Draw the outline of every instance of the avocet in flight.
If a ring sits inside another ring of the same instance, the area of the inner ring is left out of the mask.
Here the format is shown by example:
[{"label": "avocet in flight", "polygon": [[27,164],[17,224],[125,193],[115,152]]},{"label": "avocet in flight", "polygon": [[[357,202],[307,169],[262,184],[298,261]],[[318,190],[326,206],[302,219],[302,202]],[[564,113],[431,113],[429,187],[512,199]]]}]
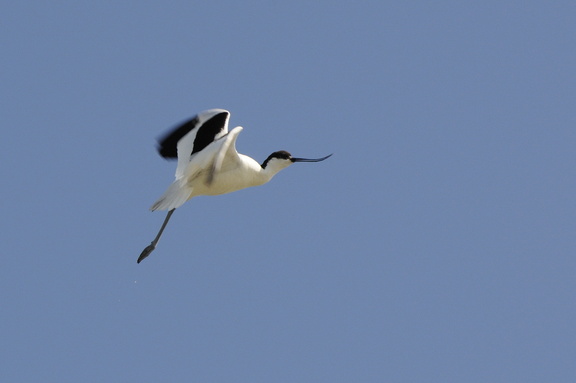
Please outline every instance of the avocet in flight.
[{"label": "avocet in flight", "polygon": [[278,172],[296,162],[318,162],[329,158],[331,154],[322,158],[312,159],[292,157],[287,151],[275,151],[261,164],[250,157],[237,152],[235,146],[236,140],[243,127],[237,127],[228,132],[229,111],[221,109],[211,109],[202,112],[168,132],[158,140],[158,154],[167,159],[177,159],[177,166],[174,181],[160,198],[152,205],[151,210],[169,210],[156,238],[142,252],[137,260],[138,264],[154,250],[168,222],[175,210],[191,198],[202,195],[218,195],[228,193],[249,187],[265,184]]}]

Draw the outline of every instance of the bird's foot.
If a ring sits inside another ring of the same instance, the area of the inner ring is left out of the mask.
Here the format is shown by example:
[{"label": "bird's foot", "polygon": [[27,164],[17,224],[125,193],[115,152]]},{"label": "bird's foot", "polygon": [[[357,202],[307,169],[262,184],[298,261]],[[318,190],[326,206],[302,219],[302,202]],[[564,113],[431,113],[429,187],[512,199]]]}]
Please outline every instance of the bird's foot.
[{"label": "bird's foot", "polygon": [[149,256],[151,252],[155,249],[155,245],[153,242],[143,250],[139,257],[137,261],[137,263],[139,263],[144,259]]}]

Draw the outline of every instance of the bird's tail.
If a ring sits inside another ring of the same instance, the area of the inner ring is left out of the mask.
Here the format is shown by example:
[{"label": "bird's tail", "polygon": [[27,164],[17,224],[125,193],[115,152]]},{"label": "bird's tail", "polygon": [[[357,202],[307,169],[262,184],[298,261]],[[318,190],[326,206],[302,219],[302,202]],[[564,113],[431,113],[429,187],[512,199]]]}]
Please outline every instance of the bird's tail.
[{"label": "bird's tail", "polygon": [[182,185],[181,181],[177,180],[172,183],[160,198],[151,206],[150,210],[154,211],[157,210],[171,210],[179,207],[186,202],[189,198],[192,192],[191,187],[186,187]]}]

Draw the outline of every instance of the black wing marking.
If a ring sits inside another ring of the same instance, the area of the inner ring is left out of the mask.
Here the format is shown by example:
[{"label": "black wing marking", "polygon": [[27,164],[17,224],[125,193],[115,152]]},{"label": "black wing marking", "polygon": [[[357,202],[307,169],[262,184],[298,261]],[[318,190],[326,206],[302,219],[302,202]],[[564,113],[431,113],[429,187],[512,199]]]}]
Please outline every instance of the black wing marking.
[{"label": "black wing marking", "polygon": [[213,142],[218,134],[224,130],[229,114],[228,112],[222,112],[215,115],[200,125],[199,126],[200,118],[196,115],[192,119],[188,120],[167,133],[158,140],[158,151],[161,156],[167,159],[178,159],[177,146],[179,141],[188,134],[195,134],[194,141],[190,155],[198,152],[202,150],[212,142]]},{"label": "black wing marking", "polygon": [[216,136],[223,130],[226,125],[226,122],[229,116],[229,112],[223,112],[214,116],[205,122],[200,126],[195,138],[192,152],[190,153],[192,154],[196,153],[202,150],[207,146],[214,141]]},{"label": "black wing marking", "polygon": [[199,121],[198,115],[193,117],[167,133],[165,135],[158,139],[158,144],[157,149],[159,153],[163,158],[170,159],[177,159],[177,144],[183,137],[194,129],[198,125]]}]

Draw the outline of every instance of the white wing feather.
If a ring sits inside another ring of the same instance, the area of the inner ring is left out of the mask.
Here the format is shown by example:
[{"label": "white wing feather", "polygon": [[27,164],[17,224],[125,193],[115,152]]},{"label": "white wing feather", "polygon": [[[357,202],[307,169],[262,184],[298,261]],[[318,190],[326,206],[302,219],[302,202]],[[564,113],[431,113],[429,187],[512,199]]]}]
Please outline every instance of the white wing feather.
[{"label": "white wing feather", "polygon": [[236,127],[231,131],[224,137],[223,142],[214,159],[207,175],[206,184],[209,185],[213,183],[215,177],[221,169],[223,164],[224,160],[229,161],[239,162],[240,160],[237,152],[235,147],[235,143],[239,133],[244,129],[241,127]]},{"label": "white wing feather", "polygon": [[177,168],[175,174],[176,180],[181,179],[183,177],[185,169],[189,164],[191,160],[191,154],[198,129],[196,128],[191,131],[180,140],[177,144],[177,155],[178,153]]}]

